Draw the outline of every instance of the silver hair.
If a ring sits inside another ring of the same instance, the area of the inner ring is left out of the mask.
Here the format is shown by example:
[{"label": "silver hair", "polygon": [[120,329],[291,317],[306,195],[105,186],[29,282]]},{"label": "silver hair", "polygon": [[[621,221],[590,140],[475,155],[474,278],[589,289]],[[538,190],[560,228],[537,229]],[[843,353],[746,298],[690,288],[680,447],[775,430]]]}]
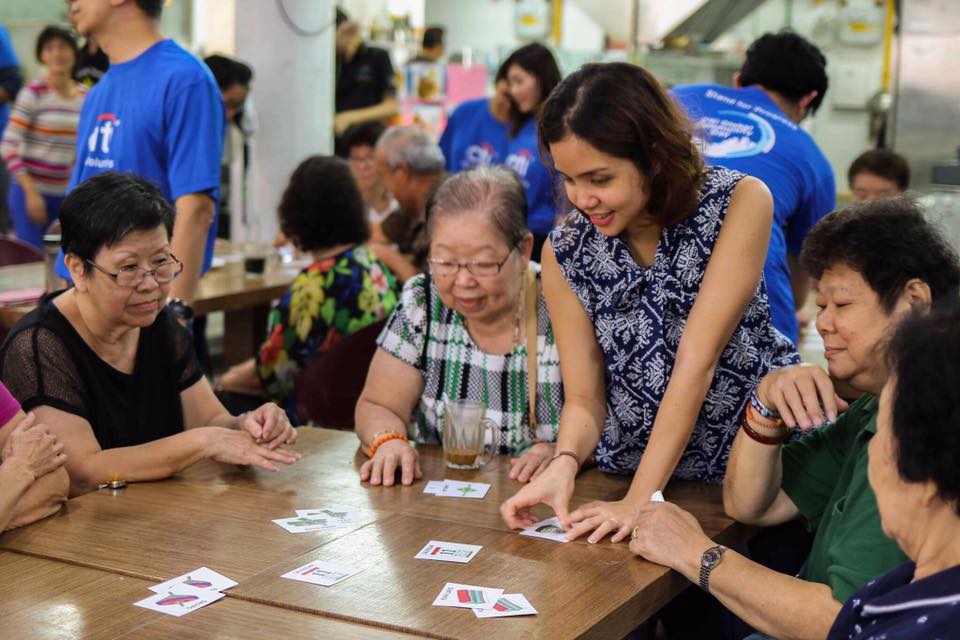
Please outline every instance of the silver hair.
[{"label": "silver hair", "polygon": [[443,181],[429,199],[427,205],[428,236],[432,237],[434,223],[438,217],[471,212],[479,212],[488,216],[507,246],[516,247],[530,232],[526,222],[528,209],[524,188],[516,173],[502,166],[479,166],[453,175]]},{"label": "silver hair", "polygon": [[379,138],[376,147],[384,149],[384,158],[388,166],[392,169],[404,163],[412,173],[420,175],[442,173],[445,167],[445,159],[441,149],[423,130],[415,125],[389,127]]}]

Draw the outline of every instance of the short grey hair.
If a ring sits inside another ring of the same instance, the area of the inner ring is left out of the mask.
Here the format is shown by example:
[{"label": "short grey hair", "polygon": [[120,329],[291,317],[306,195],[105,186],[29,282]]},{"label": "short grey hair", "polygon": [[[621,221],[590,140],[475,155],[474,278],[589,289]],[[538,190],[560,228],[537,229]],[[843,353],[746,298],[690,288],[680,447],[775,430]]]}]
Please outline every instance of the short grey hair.
[{"label": "short grey hair", "polygon": [[384,158],[388,166],[393,170],[401,164],[405,164],[413,174],[424,175],[442,173],[445,168],[445,159],[441,148],[420,128],[414,125],[389,127],[378,139],[376,147],[384,150]]},{"label": "short grey hair", "polygon": [[452,175],[443,181],[427,201],[428,237],[432,238],[433,228],[437,218],[447,215],[454,215],[470,212],[478,212],[487,215],[508,247],[515,247],[530,233],[527,223],[528,208],[524,188],[516,173],[502,166],[480,166]]}]

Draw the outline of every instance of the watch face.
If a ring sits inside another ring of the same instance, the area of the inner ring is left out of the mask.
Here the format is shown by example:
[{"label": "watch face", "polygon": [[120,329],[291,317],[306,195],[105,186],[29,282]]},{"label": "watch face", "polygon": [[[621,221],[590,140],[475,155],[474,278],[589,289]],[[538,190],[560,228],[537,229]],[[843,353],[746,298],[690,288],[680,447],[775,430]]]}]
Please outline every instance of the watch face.
[{"label": "watch face", "polygon": [[719,550],[715,548],[712,548],[704,552],[702,559],[702,564],[707,567],[712,567],[716,565],[720,560],[721,554]]}]

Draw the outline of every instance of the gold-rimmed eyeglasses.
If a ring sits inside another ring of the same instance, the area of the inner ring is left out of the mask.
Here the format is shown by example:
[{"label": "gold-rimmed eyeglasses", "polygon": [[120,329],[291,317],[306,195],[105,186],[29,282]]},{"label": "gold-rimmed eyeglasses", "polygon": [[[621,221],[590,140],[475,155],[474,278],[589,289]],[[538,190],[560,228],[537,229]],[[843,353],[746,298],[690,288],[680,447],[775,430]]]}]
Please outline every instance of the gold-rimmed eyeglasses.
[{"label": "gold-rimmed eyeglasses", "polygon": [[87,263],[114,280],[117,285],[123,288],[134,288],[138,286],[150,275],[159,284],[167,284],[177,277],[183,270],[183,262],[171,253],[168,259],[151,269],[145,269],[138,265],[126,265],[116,272],[111,272],[91,260],[86,260]]}]

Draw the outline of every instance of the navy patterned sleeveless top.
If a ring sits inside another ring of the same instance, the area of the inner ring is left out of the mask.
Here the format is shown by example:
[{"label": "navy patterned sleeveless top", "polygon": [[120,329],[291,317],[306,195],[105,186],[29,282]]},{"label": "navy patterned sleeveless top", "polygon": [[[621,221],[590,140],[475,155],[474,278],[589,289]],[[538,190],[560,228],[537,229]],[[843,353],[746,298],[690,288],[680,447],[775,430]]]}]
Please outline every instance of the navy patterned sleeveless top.
[{"label": "navy patterned sleeveless top", "polygon": [[[607,418],[595,453],[598,466],[603,471],[628,474],[636,470],[653,428],[654,421],[673,368],[683,329],[696,299],[735,186],[745,175],[741,173],[718,167],[707,169],[695,214],[663,229],[652,266],[638,266],[622,238],[603,236],[586,217],[574,210],[549,234],[553,250],[566,281],[581,302],[593,326],[605,359]],[[762,278],[721,356],[689,442],[675,470],[673,477],[715,483],[722,482],[730,449],[748,398],[762,377],[771,370],[800,362],[791,342],[772,327],[765,283]]]}]

